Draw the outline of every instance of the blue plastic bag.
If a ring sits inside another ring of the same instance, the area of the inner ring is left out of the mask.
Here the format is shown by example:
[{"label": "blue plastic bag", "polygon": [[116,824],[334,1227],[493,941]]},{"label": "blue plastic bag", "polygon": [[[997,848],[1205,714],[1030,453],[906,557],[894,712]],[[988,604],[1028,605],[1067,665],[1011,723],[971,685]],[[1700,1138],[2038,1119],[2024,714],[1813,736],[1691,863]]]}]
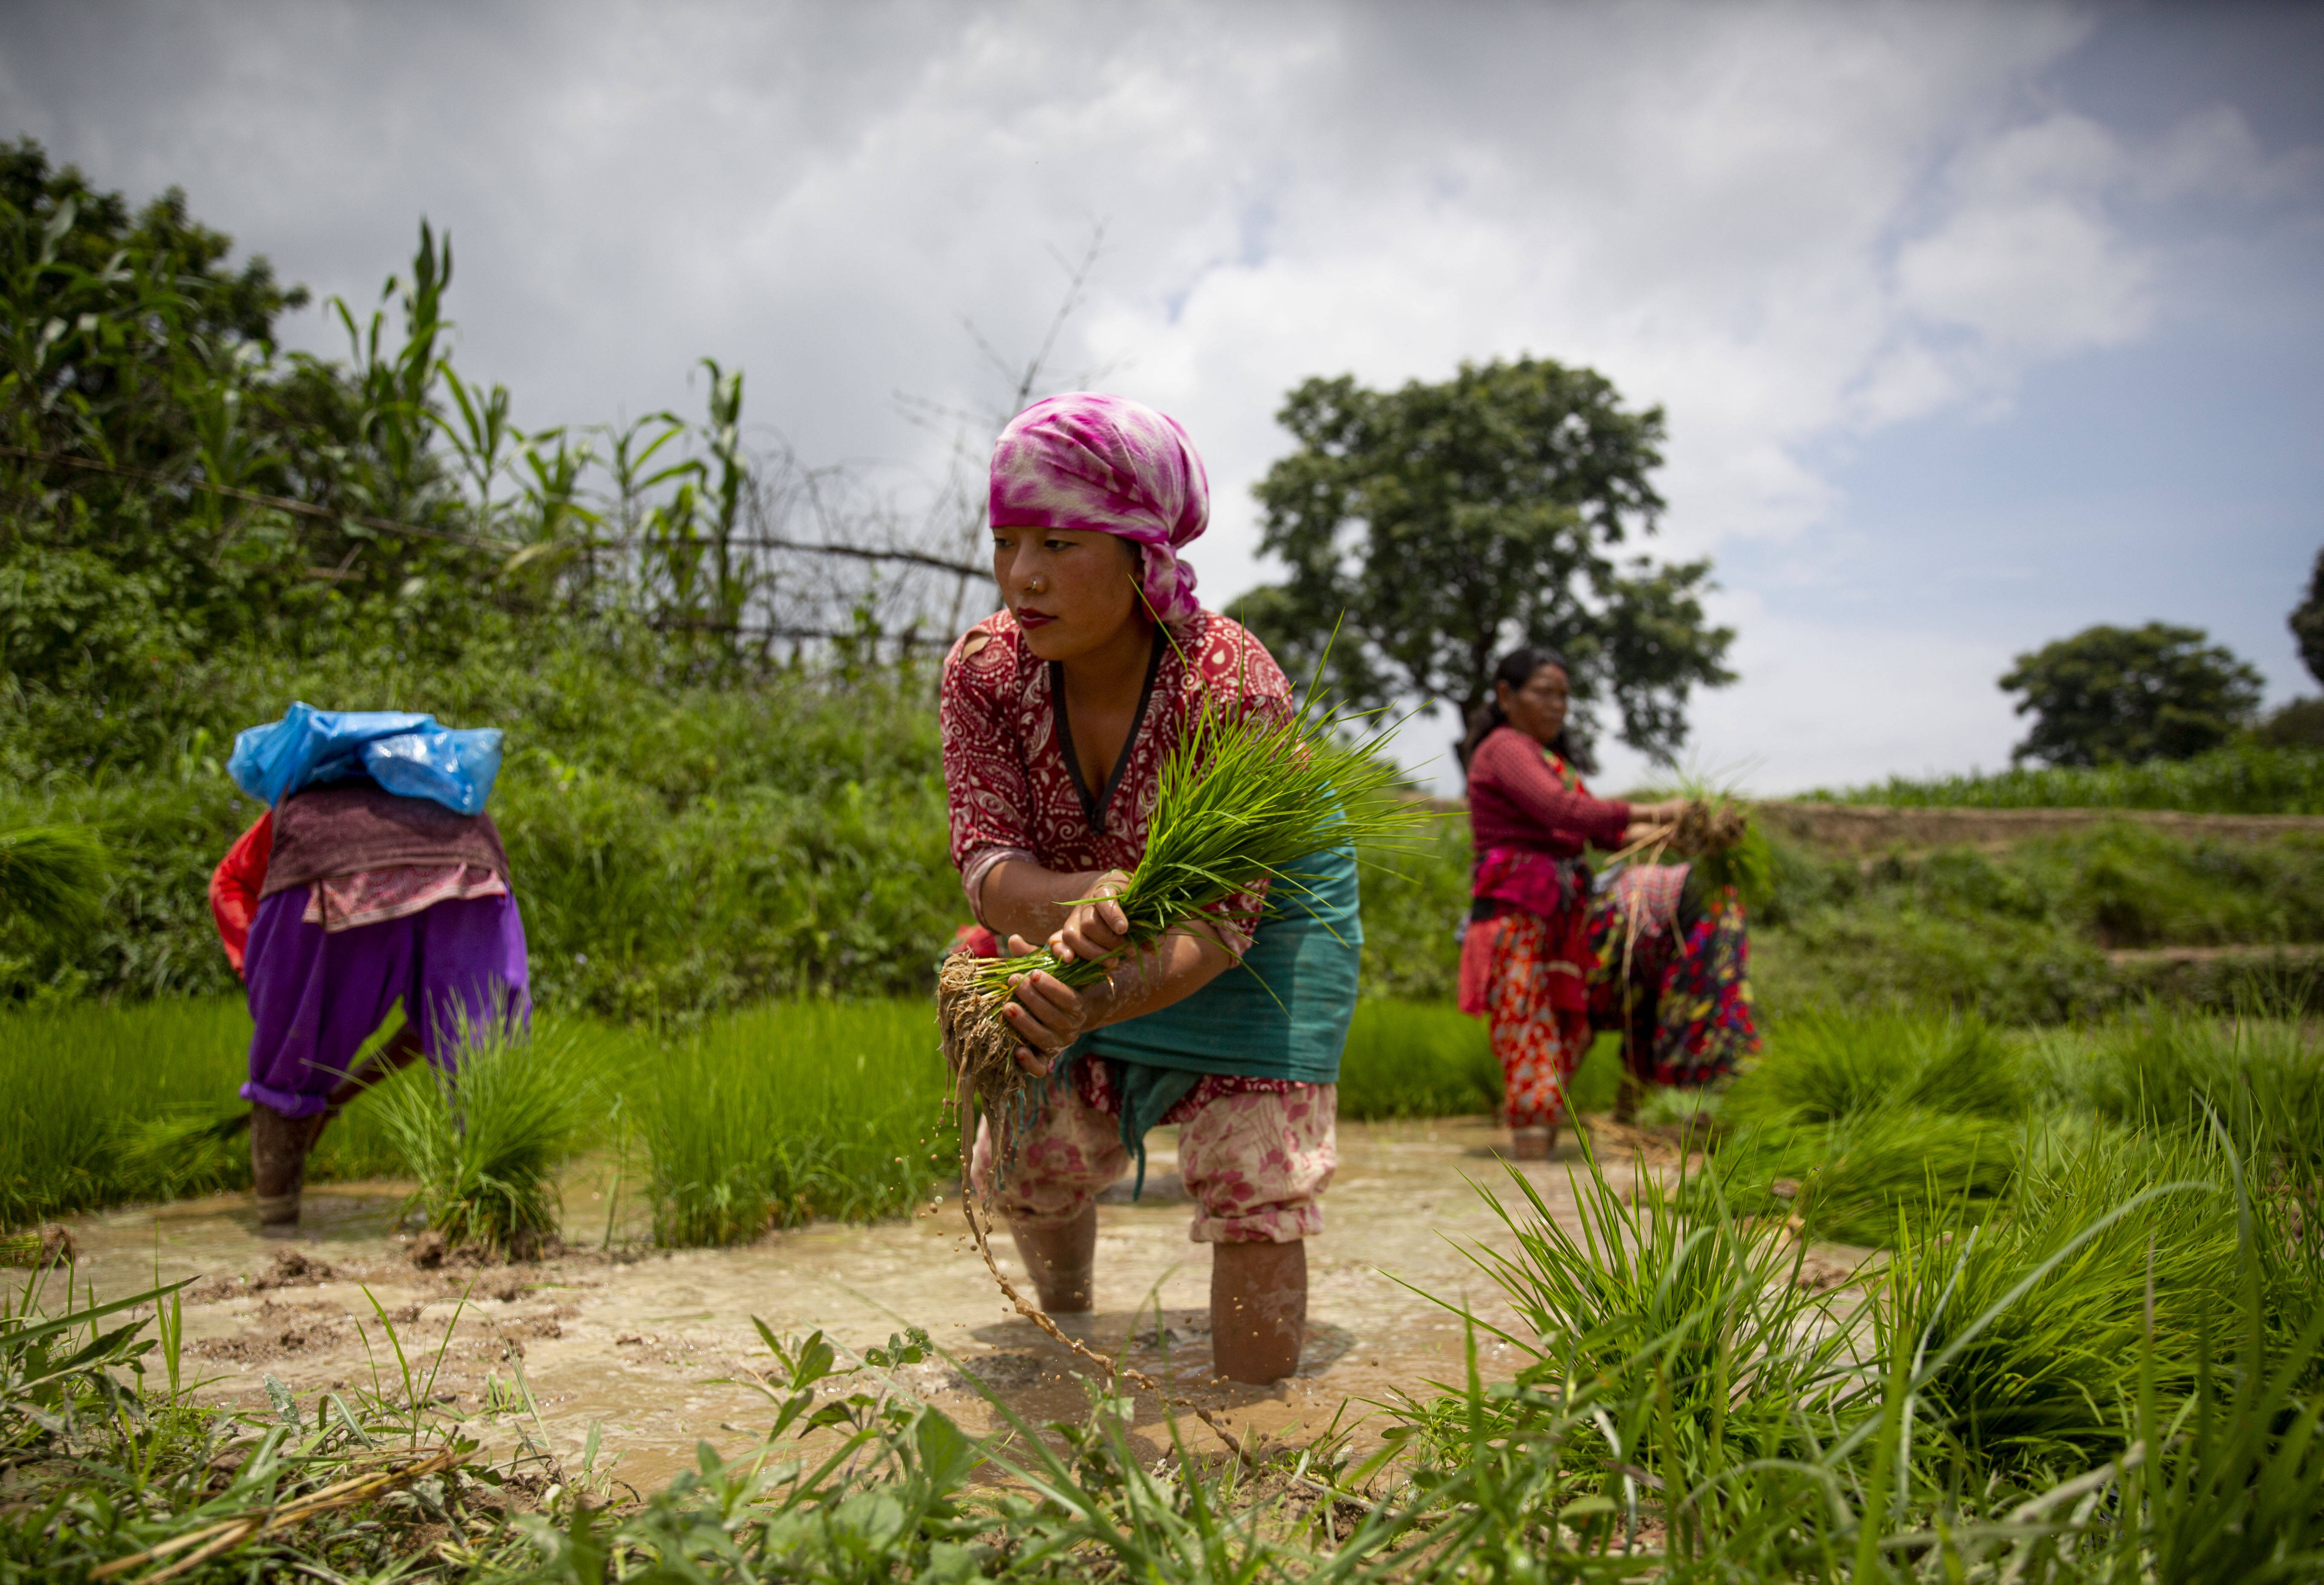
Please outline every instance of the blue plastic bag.
[{"label": "blue plastic bag", "polygon": [[482,813],[497,774],[503,755],[503,733],[497,729],[449,729],[428,715],[400,712],[324,711],[298,701],[282,719],[238,733],[228,764],[229,774],[243,792],[271,805],[305,788],[369,774],[383,789],[398,795],[428,798],[464,815]]}]

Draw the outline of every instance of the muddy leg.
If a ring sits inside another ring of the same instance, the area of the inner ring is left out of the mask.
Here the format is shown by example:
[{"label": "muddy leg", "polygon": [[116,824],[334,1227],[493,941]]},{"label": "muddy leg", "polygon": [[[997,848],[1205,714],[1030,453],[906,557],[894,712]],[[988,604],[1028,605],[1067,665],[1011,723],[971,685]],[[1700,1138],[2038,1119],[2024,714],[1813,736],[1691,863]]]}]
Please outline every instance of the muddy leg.
[{"label": "muddy leg", "polygon": [[1053,1315],[1087,1312],[1093,1306],[1093,1279],[1097,1217],[1093,1202],[1071,1222],[1051,1229],[1011,1227],[1011,1237],[1037,1290],[1043,1308]]},{"label": "muddy leg", "polygon": [[1559,1126],[1552,1125],[1547,1126],[1518,1128],[1511,1130],[1511,1159],[1521,1161],[1543,1161],[1547,1159],[1557,1143]]},{"label": "muddy leg", "polygon": [[1237,1381],[1268,1385],[1296,1372],[1303,1343],[1307,1304],[1307,1274],[1304,1241],[1214,1243],[1211,1301],[1214,1367],[1220,1375]]},{"label": "muddy leg", "polygon": [[351,1072],[327,1095],[326,1110],[316,1120],[306,1147],[310,1153],[330,1119],[337,1116],[344,1107],[370,1088],[422,1057],[424,1052],[417,1030],[408,1023],[378,1051]]},{"label": "muddy leg", "polygon": [[263,1104],[253,1103],[250,1134],[254,1189],[262,1233],[267,1237],[290,1237],[297,1235],[304,1168],[309,1145],[318,1126],[315,1117],[290,1118]]}]

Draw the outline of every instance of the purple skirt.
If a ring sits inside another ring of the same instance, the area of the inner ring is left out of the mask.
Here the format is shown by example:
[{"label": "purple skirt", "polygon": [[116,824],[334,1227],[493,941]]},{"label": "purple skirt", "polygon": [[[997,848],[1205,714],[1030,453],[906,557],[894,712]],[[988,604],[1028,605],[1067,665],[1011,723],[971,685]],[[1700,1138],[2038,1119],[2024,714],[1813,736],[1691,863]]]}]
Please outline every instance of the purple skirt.
[{"label": "purple skirt", "polygon": [[314,1116],[399,1000],[431,1061],[447,1072],[456,1066],[462,1024],[479,1029],[527,1016],[530,1007],[527,951],[521,915],[512,895],[444,901],[412,914],[333,933],[303,920],[309,888],[296,886],[261,902],[248,937],[244,970],[254,1027],[244,1097],[292,1117]]}]

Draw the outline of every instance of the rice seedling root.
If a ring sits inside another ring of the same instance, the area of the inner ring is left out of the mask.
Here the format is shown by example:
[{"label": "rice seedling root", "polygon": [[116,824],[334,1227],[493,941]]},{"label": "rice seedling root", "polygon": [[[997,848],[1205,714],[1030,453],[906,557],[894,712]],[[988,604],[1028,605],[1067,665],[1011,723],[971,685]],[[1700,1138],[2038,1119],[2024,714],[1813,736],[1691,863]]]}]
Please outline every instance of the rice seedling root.
[{"label": "rice seedling root", "polygon": [[938,1017],[942,1043],[959,1112],[964,1193],[974,1193],[968,1170],[977,1109],[982,1111],[991,1129],[996,1181],[1014,1161],[1019,1139],[1038,1105],[1038,1084],[1016,1060],[1020,1042],[1001,1018],[988,986],[990,962],[962,952],[946,958],[938,977]]}]

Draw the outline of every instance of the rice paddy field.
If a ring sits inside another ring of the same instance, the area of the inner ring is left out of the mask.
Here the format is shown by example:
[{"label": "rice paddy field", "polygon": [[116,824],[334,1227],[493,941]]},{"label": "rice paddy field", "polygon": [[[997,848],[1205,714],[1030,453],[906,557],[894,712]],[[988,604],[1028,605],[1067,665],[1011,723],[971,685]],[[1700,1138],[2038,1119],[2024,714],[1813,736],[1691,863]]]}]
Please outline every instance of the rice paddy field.
[{"label": "rice paddy field", "polygon": [[[654,1240],[667,1247],[716,1247],[820,1219],[859,1221],[901,1214],[957,1173],[957,1144],[945,1115],[945,1092],[931,1006],[922,1000],[805,1000],[767,1004],[673,1033],[544,1016],[534,1040],[559,1063],[552,1092],[580,1103],[548,1148],[557,1158],[608,1154],[650,1208]],[[247,1142],[216,1130],[248,1109],[236,1098],[251,1024],[238,1000],[80,1005],[66,1010],[0,1015],[0,1221],[14,1228],[68,1212],[248,1188]],[[1356,1119],[1448,1117],[1491,1111],[1499,1082],[1481,1023],[1440,1005],[1370,1001],[1360,1005],[1343,1063],[1341,1115]],[[388,1119],[432,1086],[424,1072],[407,1070],[331,1124],[309,1165],[310,1182],[410,1177],[410,1130],[399,1140]],[[1611,1047],[1597,1052],[1577,1081],[1577,1098],[1592,1108],[1610,1103],[1615,1076]],[[507,1109],[535,1114],[551,1095],[530,1092]]]},{"label": "rice paddy field", "polygon": [[[2309,991],[2253,978],[2210,999],[2137,995],[2109,953],[2317,938],[2315,853],[2303,842],[2214,844],[2103,824],[1997,853],[1958,848],[1864,862],[1785,850],[1756,943],[1766,1050],[1719,1091],[1652,1096],[1634,1129],[1594,1123],[1543,1179],[1467,1162],[1458,1191],[1482,1212],[1471,1285],[1431,1289],[1469,1346],[1345,1407],[1346,1423],[1231,1449],[1188,1414],[1084,1372],[1087,1401],[1039,1398],[930,1354],[936,1316],[902,1312],[880,1348],[762,1327],[755,1354],[719,1379],[765,1395],[741,1454],[704,1445],[695,1470],[622,1488],[587,1447],[555,1452],[506,1321],[480,1394],[517,1451],[481,1447],[437,1386],[460,1312],[423,1339],[418,1302],[365,1322],[370,1373],[221,1400],[186,1339],[185,1292],[106,1296],[28,1272],[0,1321],[0,1580],[114,1578],[394,1580],[2324,1580],[2324,1044]],[[582,1237],[595,1266],[539,1265],[553,1286],[670,1283],[644,1256],[736,1261],[779,1240],[908,1226],[954,1192],[957,1157],[928,1001],[779,998],[673,1018],[543,1013],[527,1039],[479,1050],[458,1092],[410,1070],[354,1105],[325,1135],[310,1179],[365,1186],[499,1271]],[[54,1003],[0,1015],[0,1248],[32,1260],[43,1222],[247,1188],[246,1142],[229,1133],[249,1023],[235,998]],[[1499,1084],[1482,1024],[1424,993],[1449,981],[1448,870],[1425,843],[1367,894],[1366,977],[1405,992],[1361,1003],[1342,1064],[1342,1117],[1424,1130],[1490,1111]],[[1615,1053],[1601,1043],[1574,1080],[1575,1110],[1600,1114],[1615,1095]],[[941,1367],[978,1411],[914,1387]],[[265,1298],[270,1328],[316,1307]]]}]

